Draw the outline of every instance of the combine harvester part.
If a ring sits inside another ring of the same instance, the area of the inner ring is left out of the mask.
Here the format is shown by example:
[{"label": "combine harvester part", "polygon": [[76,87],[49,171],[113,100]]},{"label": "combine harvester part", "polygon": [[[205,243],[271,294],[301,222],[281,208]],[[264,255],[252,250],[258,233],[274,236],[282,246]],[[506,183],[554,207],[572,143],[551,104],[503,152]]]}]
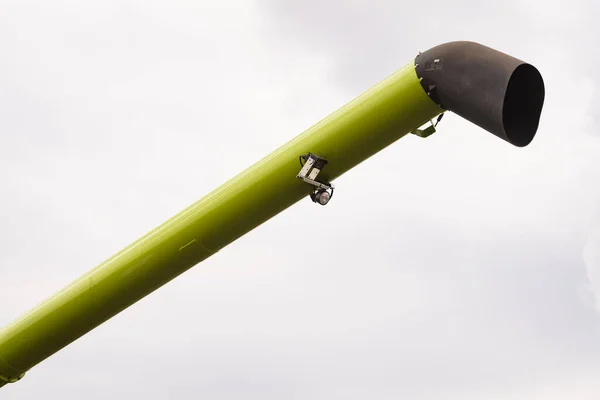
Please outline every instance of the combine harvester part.
[{"label": "combine harvester part", "polygon": [[0,331],[0,387],[21,379],[28,370],[136,302],[261,224],[307,196],[320,206],[330,202],[334,187],[329,183],[409,132],[425,138],[436,130],[434,122],[425,129],[420,128],[446,111],[452,111],[518,148],[528,145],[536,134],[545,94],[543,79],[535,67],[508,55],[476,43],[459,41],[440,45],[420,54],[406,66],[164,223],[78,279]]}]

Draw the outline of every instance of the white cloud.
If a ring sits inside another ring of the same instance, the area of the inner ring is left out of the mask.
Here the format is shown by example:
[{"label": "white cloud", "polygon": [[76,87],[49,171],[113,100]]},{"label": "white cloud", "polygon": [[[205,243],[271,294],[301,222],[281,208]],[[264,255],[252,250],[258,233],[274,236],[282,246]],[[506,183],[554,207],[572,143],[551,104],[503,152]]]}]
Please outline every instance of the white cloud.
[{"label": "white cloud", "polygon": [[[415,52],[449,39],[473,39],[529,60],[539,67],[546,80],[547,100],[539,135],[530,147],[517,150],[454,116],[447,116],[434,136],[426,140],[408,136],[338,180],[336,196],[328,207],[316,208],[308,201],[298,204],[34,368],[22,382],[2,388],[3,398],[22,399],[60,392],[63,399],[122,397],[167,398],[365,398],[523,398],[556,396],[587,399],[600,394],[593,377],[600,366],[600,318],[577,292],[589,280],[595,285],[595,246],[587,245],[585,263],[580,254],[585,243],[599,240],[588,232],[600,198],[597,139],[587,134],[587,114],[597,76],[573,76],[573,51],[592,50],[591,40],[571,49],[569,32],[593,6],[583,2],[572,4],[567,25],[559,25],[561,4],[523,11],[520,4],[423,3],[410,10],[396,2],[259,3],[237,2],[84,2],[38,3],[6,2],[0,22],[0,176],[6,188],[0,213],[0,284],[2,325],[301,131],[410,60]],[[323,223],[314,251],[327,257],[315,263],[294,245],[303,238],[310,216]],[[365,188],[365,182],[376,182],[378,201]]]},{"label": "white cloud", "polygon": [[584,248],[583,255],[586,264],[588,277],[590,282],[591,288],[595,296],[596,306],[600,312],[600,227],[600,219],[597,223],[596,227],[592,228],[588,236],[587,242]]}]

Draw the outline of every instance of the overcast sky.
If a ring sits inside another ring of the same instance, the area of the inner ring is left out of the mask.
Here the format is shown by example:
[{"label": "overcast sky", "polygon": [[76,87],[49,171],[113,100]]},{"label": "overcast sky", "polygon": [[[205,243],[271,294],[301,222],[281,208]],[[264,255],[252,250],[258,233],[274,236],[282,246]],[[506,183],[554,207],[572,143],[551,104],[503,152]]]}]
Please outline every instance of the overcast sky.
[{"label": "overcast sky", "polygon": [[[600,395],[600,103],[599,4],[593,0],[568,0],[475,2],[471,0],[413,2],[352,0],[178,1],[14,1],[0,0],[0,326],[5,324],[399,68],[430,47],[452,40],[474,40],[535,64],[545,77],[546,101],[537,137],[528,148],[515,148],[454,115],[447,115],[431,138],[406,137],[337,180],[335,199],[324,209],[304,200],[32,369],[21,382],[1,388],[1,399],[15,400],[44,398],[79,399],[322,399],[599,399]],[[312,254],[327,255],[319,264],[297,248],[311,217],[322,224]]]}]

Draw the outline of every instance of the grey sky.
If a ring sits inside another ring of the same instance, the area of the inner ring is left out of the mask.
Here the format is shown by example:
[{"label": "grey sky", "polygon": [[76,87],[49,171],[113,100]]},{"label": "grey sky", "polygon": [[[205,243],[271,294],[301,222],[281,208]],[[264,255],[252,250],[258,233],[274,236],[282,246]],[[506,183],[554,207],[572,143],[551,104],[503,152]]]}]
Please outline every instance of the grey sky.
[{"label": "grey sky", "polygon": [[[597,399],[600,395],[600,227],[600,114],[596,16],[600,6],[591,0],[478,3],[467,1],[451,2],[281,1],[238,2],[158,1],[14,2],[0,0],[0,177],[4,188],[0,215],[0,326],[6,323],[405,64],[419,51],[453,39],[475,40],[534,63],[545,77],[547,98],[539,134],[531,146],[518,150],[451,114],[442,121],[436,134],[426,140],[408,136],[339,179],[335,199],[324,209],[302,201],[31,370],[23,381],[0,389],[2,398],[16,400],[59,396],[64,399],[199,398],[222,399],[399,399]],[[307,218],[315,218],[325,227],[314,251],[332,255],[323,264],[308,262],[295,245],[303,236]],[[365,191],[365,182],[377,184],[377,203],[372,191]]]}]

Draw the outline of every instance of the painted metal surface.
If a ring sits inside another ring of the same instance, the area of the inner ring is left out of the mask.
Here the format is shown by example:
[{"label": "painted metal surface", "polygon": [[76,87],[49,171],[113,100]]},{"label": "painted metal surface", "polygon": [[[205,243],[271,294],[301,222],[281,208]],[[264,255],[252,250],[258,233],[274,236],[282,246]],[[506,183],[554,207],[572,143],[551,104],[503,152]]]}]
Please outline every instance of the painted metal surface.
[{"label": "painted metal surface", "polygon": [[437,115],[443,111],[427,95],[421,86],[413,61],[400,70],[292,140],[81,277],[0,331],[0,385],[20,379],[26,371],[118,313],[293,204],[307,198],[312,189],[308,184],[296,178],[300,168],[298,157],[311,151],[329,161],[320,176],[323,180],[332,181],[355,166]]},{"label": "painted metal surface", "polygon": [[417,74],[421,80],[423,88],[434,102],[444,108],[457,114],[500,138],[518,147],[527,146],[533,139],[537,131],[545,96],[545,89],[543,79],[540,73],[534,66],[514,57],[478,43],[467,41],[455,41],[436,46],[416,56]]}]

